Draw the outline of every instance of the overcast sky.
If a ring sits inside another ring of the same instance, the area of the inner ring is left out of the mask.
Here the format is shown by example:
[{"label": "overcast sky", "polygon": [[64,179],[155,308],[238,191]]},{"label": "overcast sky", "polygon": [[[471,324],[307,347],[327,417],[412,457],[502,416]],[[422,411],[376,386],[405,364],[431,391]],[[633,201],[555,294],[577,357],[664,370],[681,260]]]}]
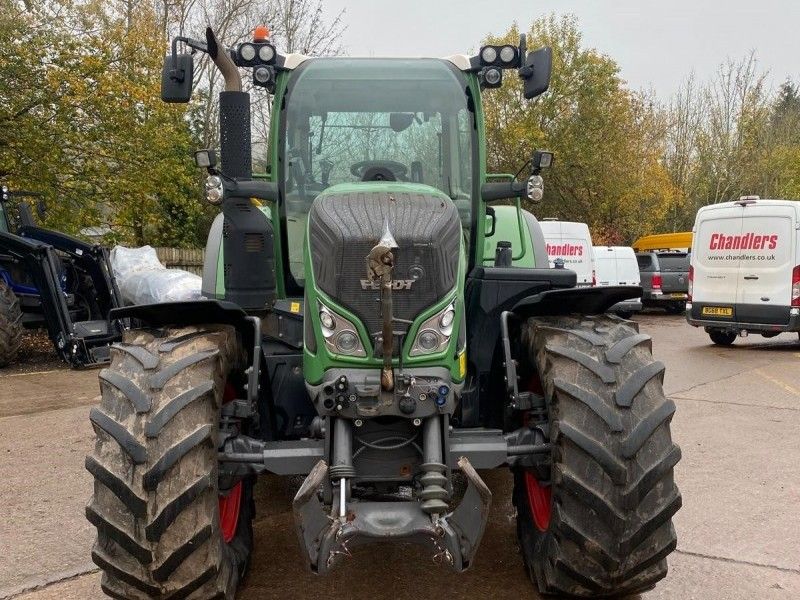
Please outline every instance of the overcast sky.
[{"label": "overcast sky", "polygon": [[546,0],[323,0],[328,18],[343,8],[348,29],[343,40],[348,54],[384,56],[442,56],[474,50],[487,33],[502,34],[515,19],[523,29],[536,17],[550,13],[572,13],[578,17],[585,44],[613,57],[620,66],[622,75],[633,88],[654,88],[659,97],[666,99],[674,92],[692,69],[703,80],[711,77],[719,64],[729,56],[739,58],[755,49],[760,68],[771,73],[770,84],[778,85],[789,76],[800,82],[800,0]]}]

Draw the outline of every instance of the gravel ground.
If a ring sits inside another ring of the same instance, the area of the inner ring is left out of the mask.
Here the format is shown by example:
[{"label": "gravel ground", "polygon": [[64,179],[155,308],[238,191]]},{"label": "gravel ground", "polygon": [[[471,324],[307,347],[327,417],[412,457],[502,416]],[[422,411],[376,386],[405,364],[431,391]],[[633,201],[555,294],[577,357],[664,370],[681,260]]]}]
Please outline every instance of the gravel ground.
[{"label": "gravel ground", "polygon": [[52,343],[49,338],[46,330],[40,329],[24,330],[22,345],[17,359],[14,364],[3,369],[1,374],[18,373],[24,373],[62,368],[67,368],[56,353]]}]

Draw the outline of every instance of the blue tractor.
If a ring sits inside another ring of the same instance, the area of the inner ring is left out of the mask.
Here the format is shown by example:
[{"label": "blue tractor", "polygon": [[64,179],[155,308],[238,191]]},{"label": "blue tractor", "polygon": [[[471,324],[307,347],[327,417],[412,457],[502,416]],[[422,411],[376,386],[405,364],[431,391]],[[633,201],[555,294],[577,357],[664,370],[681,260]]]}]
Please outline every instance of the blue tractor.
[{"label": "blue tractor", "polygon": [[0,186],[0,367],[12,364],[18,355],[24,328],[46,328],[58,355],[74,368],[105,363],[109,358],[109,345],[120,338],[119,325],[109,325],[107,318],[109,311],[121,304],[106,248],[85,242],[67,234],[39,227],[35,224],[30,206],[18,198],[37,197],[36,193],[10,190],[5,186]]}]

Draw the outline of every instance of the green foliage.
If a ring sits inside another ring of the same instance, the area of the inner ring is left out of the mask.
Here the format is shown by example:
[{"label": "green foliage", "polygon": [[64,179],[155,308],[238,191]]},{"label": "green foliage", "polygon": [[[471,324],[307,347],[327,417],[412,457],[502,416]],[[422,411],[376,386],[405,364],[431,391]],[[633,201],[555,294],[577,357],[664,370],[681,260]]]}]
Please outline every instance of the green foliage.
[{"label": "green foliage", "polygon": [[[534,148],[545,148],[556,152],[556,165],[545,173],[545,197],[542,204],[532,208],[539,216],[588,222],[598,243],[625,243],[657,226],[671,209],[680,204],[680,195],[660,163],[664,127],[663,116],[649,97],[629,91],[620,77],[618,65],[610,58],[583,46],[577,22],[573,17],[550,17],[536,20],[527,32],[530,47],[553,47],[553,73],[549,92],[532,102],[523,99],[520,82],[513,72],[507,72],[503,88],[485,92],[487,139],[490,172],[516,172]],[[487,43],[518,43],[519,28],[515,26],[503,36],[486,39]]]},{"label": "green foliage", "polygon": [[[159,99],[161,63],[167,40],[159,33],[157,16],[147,2],[120,14],[97,0],[75,6],[65,0],[47,3],[28,2],[29,10],[17,3],[5,0],[0,19],[0,132],[0,177],[11,186],[43,192],[48,206],[47,224],[75,234],[88,225],[109,228],[108,240],[140,245],[147,243],[177,246],[195,246],[202,243],[209,215],[200,195],[200,182],[191,162],[192,141],[184,107],[164,104]],[[49,19],[53,11],[67,18]]]}]

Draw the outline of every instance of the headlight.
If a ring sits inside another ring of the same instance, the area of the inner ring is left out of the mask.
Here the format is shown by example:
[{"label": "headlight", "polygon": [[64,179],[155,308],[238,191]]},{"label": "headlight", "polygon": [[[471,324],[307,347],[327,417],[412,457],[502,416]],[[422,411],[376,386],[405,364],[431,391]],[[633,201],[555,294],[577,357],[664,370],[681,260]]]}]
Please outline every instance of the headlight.
[{"label": "headlight", "polygon": [[223,187],[221,177],[214,175],[209,175],[206,180],[205,186],[206,192],[206,198],[208,202],[214,205],[217,205],[221,203],[223,196]]},{"label": "headlight", "polygon": [[357,349],[359,342],[357,335],[351,331],[345,330],[334,337],[334,343],[338,351],[343,354],[352,354]]},{"label": "headlight", "polygon": [[246,43],[240,46],[239,51],[241,58],[245,61],[249,62],[255,59],[256,55],[256,48],[252,44]]},{"label": "headlight", "polygon": [[366,352],[355,326],[352,322],[320,303],[319,308],[319,316],[322,333],[326,347],[331,353],[350,356],[365,357]]},{"label": "headlight", "polygon": [[327,309],[323,308],[320,312],[320,320],[323,327],[331,330],[335,329],[335,320],[331,313]]},{"label": "headlight", "polygon": [[500,58],[503,63],[511,63],[516,56],[516,51],[514,47],[508,45],[503,47],[500,51]]},{"label": "headlight", "polygon": [[454,319],[455,313],[455,309],[449,309],[444,313],[440,319],[439,324],[442,329],[450,328]]},{"label": "headlight", "polygon": [[430,329],[426,329],[421,331],[418,337],[418,342],[420,349],[429,352],[434,351],[441,343],[441,338],[436,332]]},{"label": "headlight", "polygon": [[485,46],[481,52],[481,58],[485,64],[490,64],[495,62],[497,58],[497,51],[495,47],[489,46]]},{"label": "headlight", "polygon": [[496,87],[500,85],[502,81],[502,73],[500,69],[492,67],[485,69],[484,74],[484,78],[486,83],[490,86],[494,86]]},{"label": "headlight", "polygon": [[259,48],[258,53],[260,60],[266,63],[270,62],[275,56],[274,49],[269,45],[264,45]]},{"label": "headlight", "polygon": [[455,316],[455,300],[444,309],[424,322],[420,327],[410,351],[410,356],[417,356],[439,352],[445,349],[449,343],[453,332],[453,327]]}]

